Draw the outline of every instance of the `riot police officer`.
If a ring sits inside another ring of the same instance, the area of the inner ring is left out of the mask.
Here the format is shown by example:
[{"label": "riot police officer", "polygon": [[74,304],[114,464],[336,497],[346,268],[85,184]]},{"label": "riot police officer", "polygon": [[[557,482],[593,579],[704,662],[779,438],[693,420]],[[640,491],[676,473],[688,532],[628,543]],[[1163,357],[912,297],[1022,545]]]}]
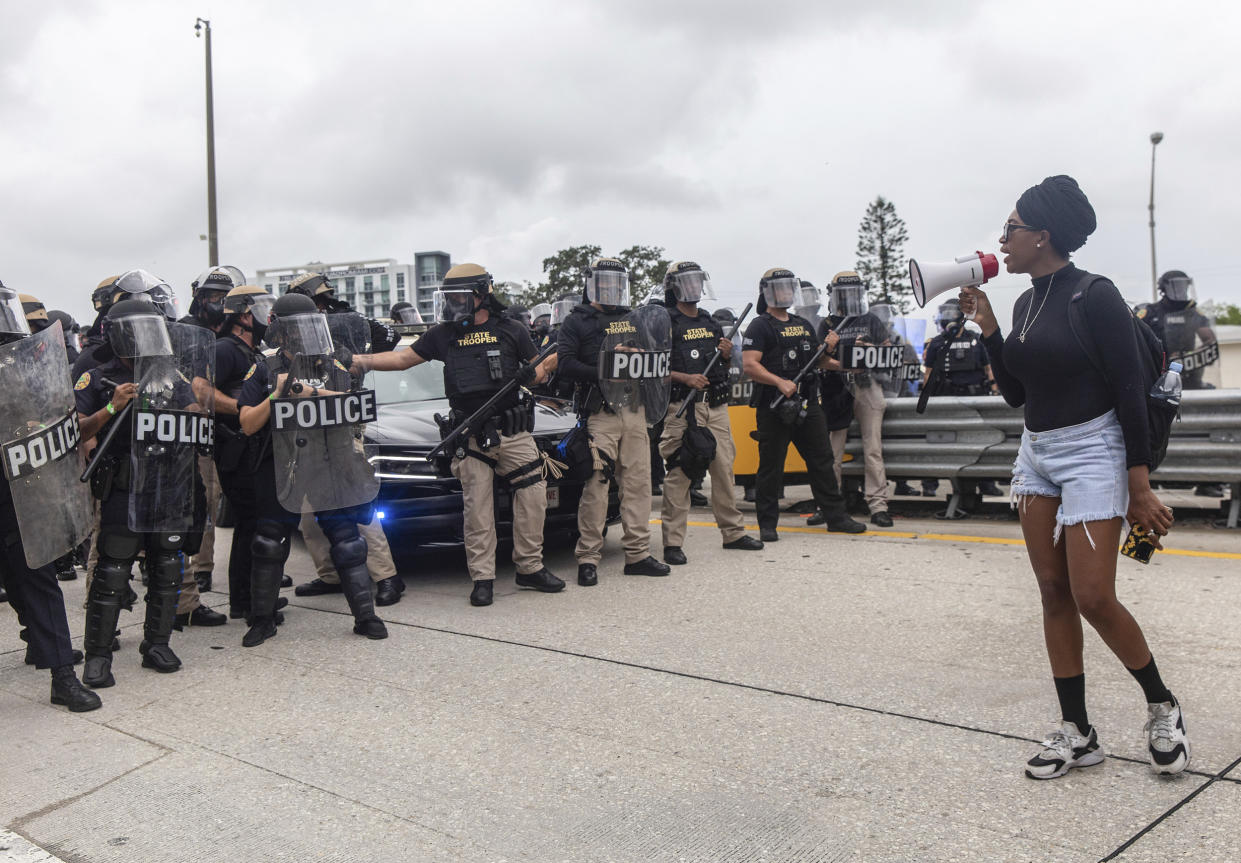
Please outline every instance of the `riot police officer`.
[{"label": "riot police officer", "polygon": [[[760,278],[756,319],[748,325],[743,342],[744,371],[754,382],[751,405],[756,407],[756,430],[759,446],[755,501],[762,542],[778,541],[779,498],[787,449],[791,442],[805,461],[815,502],[824,515],[828,532],[862,533],[866,527],[848,516],[833,469],[832,447],[817,393],[817,376],[807,372],[797,384],[793,379],[809,364],[817,350],[817,338],[808,320],[789,312],[797,298],[801,285],[795,274],[785,268],[771,268]],[[817,366],[822,369],[840,369],[840,363],[825,353]],[[823,338],[829,352],[835,350],[839,337],[829,330]],[[778,397],[782,402],[772,407]]]},{"label": "riot police officer", "polygon": [[260,450],[261,438],[245,435],[240,427],[239,402],[244,382],[254,374],[255,366],[265,361],[260,349],[275,299],[263,289],[252,285],[241,285],[229,291],[222,303],[225,318],[216,346],[216,382],[215,405],[217,417],[214,457],[221,488],[235,518],[228,566],[229,618],[241,620],[250,616],[252,547],[257,521],[256,478],[262,454]]},{"label": "riot police officer", "polygon": [[[330,315],[347,313],[356,314],[346,301],[336,297],[334,287],[324,274],[316,272],[308,272],[300,275],[291,282],[287,292],[306,296],[312,299],[319,311]],[[363,318],[370,330],[366,342],[372,352],[382,352],[392,350],[399,341],[399,336],[391,325],[369,318]]]},{"label": "riot police officer", "polygon": [[[929,340],[925,346],[923,359],[925,370],[922,386],[929,390],[930,396],[973,396],[988,395],[995,391],[988,356],[978,333],[968,327],[957,299],[953,298],[941,304],[937,310],[936,323],[940,332]],[[976,481],[965,480],[953,482],[954,490],[963,496],[968,510],[976,501],[975,494],[1000,496],[1000,491],[993,480]],[[930,479],[922,481],[923,493],[934,494],[938,486],[938,480]]]},{"label": "riot police officer", "polygon": [[[376,615],[367,565],[367,544],[359,532],[359,520],[369,520],[378,483],[357,438],[361,425],[374,417],[363,416],[367,402],[355,395],[346,363],[351,358],[338,351],[327,319],[308,296],[293,291],[275,300],[264,337],[277,351],[255,366],[244,381],[238,401],[241,430],[259,439],[260,462],[255,481],[257,519],[252,546],[250,626],[241,644],[250,648],[277,634],[277,608],[284,565],[290,552],[289,538],[303,511],[311,512],[328,539],[346,599],[354,618],[354,633],[374,640],[388,637],[385,625]],[[335,420],[324,417],[324,410],[301,411],[297,404],[299,398],[334,397]],[[346,406],[359,422],[341,422]]]},{"label": "riot police officer", "polygon": [[[872,524],[881,527],[891,527],[893,523],[888,510],[888,490],[882,450],[882,422],[886,407],[882,385],[872,372],[845,372],[847,386],[853,394],[853,412],[861,432],[865,470],[863,491]],[[834,276],[831,283],[830,316],[819,327],[820,336],[833,329],[847,345],[858,342],[875,345],[889,345],[887,327],[870,312],[864,282],[855,271],[842,271]],[[835,472],[839,480],[848,431],[848,427],[831,431],[831,447],[835,455]]]},{"label": "riot police officer", "polygon": [[[490,416],[477,416],[462,440],[448,445],[455,450],[450,468],[461,484],[464,502],[464,536],[468,570],[474,585],[469,600],[474,607],[492,604],[497,540],[494,519],[494,484],[500,478],[512,492],[513,520],[513,551],[517,585],[548,593],[562,590],[565,584],[543,564],[542,543],[546,506],[546,484],[542,473],[543,461],[533,436],[533,405],[515,390],[490,408]],[[528,363],[537,355],[525,322],[503,315],[504,308],[493,293],[493,277],[480,265],[468,263],[454,266],[446,273],[442,288],[434,294],[438,324],[422,335],[411,347],[400,351],[354,357],[356,367],[365,370],[403,370],[430,360],[443,361],[445,389],[452,412],[445,425],[454,429],[484,407],[511,379],[527,385],[542,378],[541,371]]]},{"label": "riot police officer", "polygon": [[[75,454],[76,438],[59,437],[59,458],[37,470],[23,471],[16,466],[33,463],[20,455],[30,445],[42,446],[44,455],[55,438],[46,438],[43,429],[69,431],[63,411],[70,399],[67,361],[64,355],[47,355],[50,334],[32,337],[18,295],[0,282],[0,408],[7,427],[4,438],[7,481],[0,481],[0,589],[15,611],[27,644],[27,663],[52,672],[50,702],[66,706],[75,713],[100,708],[101,698],[83,687],[72,667],[80,657],[72,647],[63,597],[51,560],[83,535],[89,524],[89,510],[81,500],[65,499],[77,491],[73,487],[76,459],[64,457]],[[78,519],[40,518],[50,506],[62,512],[77,511]],[[74,522],[81,533],[71,536],[62,529]]]},{"label": "riot police officer", "polygon": [[599,372],[599,354],[607,336],[634,330],[627,320],[630,301],[628,272],[619,260],[598,257],[586,270],[582,302],[574,307],[560,328],[557,341],[559,374],[576,385],[575,401],[579,416],[584,418],[592,441],[593,473],[584,486],[578,513],[579,538],[575,552],[578,563],[578,584],[585,586],[597,585],[597,568],[602,555],[609,484],[614,476],[619,484],[625,558],[624,574],[666,576],[671,569],[650,555],[650,452],[646,417],[642,411],[618,410],[605,399]]},{"label": "riot police officer", "polygon": [[390,308],[389,317],[393,324],[419,324],[423,323],[423,319],[415,306],[408,302],[404,301],[399,301]]},{"label": "riot police officer", "polygon": [[[193,473],[199,445],[210,444],[211,428],[189,420],[193,414],[209,414],[209,399],[197,393],[197,383],[207,375],[206,351],[214,348],[214,339],[193,327],[178,325],[178,354],[165,316],[147,298],[116,301],[107,312],[105,335],[111,360],[82,375],[75,385],[77,408],[83,440],[99,434],[101,442],[95,456],[100,465],[91,479],[91,490],[100,503],[100,530],[96,541],[98,560],[89,590],[84,645],[87,659],[82,681],[95,688],[115,685],[112,667],[113,634],[127,591],[133,562],[144,549],[148,579],[142,665],[165,674],[179,670],[181,662],[169,645],[182,575],[182,551],[202,527],[206,509],[195,499]],[[152,294],[136,287],[154,288],[163,283],[141,270],[125,273],[117,283],[135,297]],[[173,432],[165,438],[153,419],[162,411],[174,411]],[[135,396],[141,401],[126,411]]]},{"label": "riot police officer", "polygon": [[[672,326],[671,376],[673,380],[668,413],[659,445],[659,456],[669,462],[662,496],[661,523],[664,563],[680,565],[688,562],[683,549],[692,484],[710,470],[712,484],[711,504],[727,550],[761,550],[764,544],[744,532],[744,521],[733,492],[735,450],[728,413],[730,390],[729,372],[733,345],[718,322],[698,305],[703,298],[713,298],[709,278],[699,265],[689,261],[671,264],[665,276],[665,306],[669,308]],[[707,431],[705,450],[710,450],[713,437],[714,452],[694,452],[699,432],[687,432],[691,427]],[[690,393],[696,393],[694,406],[678,419],[677,414]],[[720,356],[706,376],[707,366],[718,349]]]},{"label": "riot police officer", "polygon": [[[1186,390],[1209,388],[1204,379],[1206,366],[1217,360],[1210,358],[1203,362],[1186,362],[1187,357],[1218,342],[1210,320],[1198,308],[1193,288],[1193,280],[1182,270],[1170,270],[1161,275],[1157,283],[1161,296],[1157,302],[1140,306],[1135,311],[1138,317],[1147,323],[1164,344],[1168,361],[1180,360],[1184,367],[1181,373],[1182,388]],[[1205,497],[1224,497],[1224,483],[1206,483],[1197,485],[1194,494]]]},{"label": "riot police officer", "polygon": [[533,343],[537,345],[541,344],[551,331],[552,325],[552,305],[546,302],[535,304],[531,309]]}]

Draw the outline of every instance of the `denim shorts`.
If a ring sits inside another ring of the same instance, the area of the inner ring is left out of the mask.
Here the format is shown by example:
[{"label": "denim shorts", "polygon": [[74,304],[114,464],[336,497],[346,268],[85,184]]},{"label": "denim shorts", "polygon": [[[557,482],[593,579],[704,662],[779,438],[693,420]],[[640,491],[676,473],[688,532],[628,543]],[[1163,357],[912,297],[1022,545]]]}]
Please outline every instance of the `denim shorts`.
[{"label": "denim shorts", "polygon": [[[1125,516],[1128,503],[1128,481],[1125,444],[1122,430],[1114,410],[1081,424],[1040,432],[1024,429],[1020,446],[1013,470],[1011,489],[1014,505],[1031,495],[1061,498],[1052,543],[1057,542],[1064,526]],[[1093,548],[1094,542],[1087,529],[1087,536]]]}]

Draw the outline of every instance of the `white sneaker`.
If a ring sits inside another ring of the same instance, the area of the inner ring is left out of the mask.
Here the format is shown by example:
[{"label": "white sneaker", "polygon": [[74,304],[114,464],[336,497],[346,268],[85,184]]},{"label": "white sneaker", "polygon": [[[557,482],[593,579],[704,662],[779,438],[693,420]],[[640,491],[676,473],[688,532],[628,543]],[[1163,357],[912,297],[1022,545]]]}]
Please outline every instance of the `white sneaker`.
[{"label": "white sneaker", "polygon": [[1148,735],[1149,756],[1151,767],[1157,774],[1177,774],[1186,769],[1190,760],[1190,747],[1180,706],[1175,697],[1169,702],[1148,704],[1148,719],[1143,730]]},{"label": "white sneaker", "polygon": [[1104,757],[1099,748],[1097,732],[1092,726],[1090,736],[1083,736],[1074,722],[1064,721],[1061,727],[1053,732],[1043,743],[1044,748],[1026,763],[1025,775],[1029,778],[1043,780],[1060,777],[1072,768],[1090,766],[1102,762]]}]

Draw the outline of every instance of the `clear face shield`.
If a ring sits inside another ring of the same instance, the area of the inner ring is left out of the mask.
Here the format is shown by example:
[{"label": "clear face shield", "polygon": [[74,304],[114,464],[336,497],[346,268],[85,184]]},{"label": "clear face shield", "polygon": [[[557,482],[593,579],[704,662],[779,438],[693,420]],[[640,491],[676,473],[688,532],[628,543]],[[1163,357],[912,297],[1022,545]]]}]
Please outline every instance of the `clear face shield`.
[{"label": "clear face shield", "polygon": [[874,315],[886,329],[891,329],[895,316],[893,308],[890,304],[877,304],[869,308],[870,313]]},{"label": "clear face shield", "polygon": [[422,317],[415,307],[411,306],[406,308],[400,309],[395,312],[395,322],[399,324],[419,324],[423,323]]},{"label": "clear face shield", "polygon": [[330,356],[333,352],[333,343],[327,317],[317,312],[291,315],[271,319],[264,334],[264,340],[269,345],[293,356]]},{"label": "clear face shield", "polygon": [[179,316],[175,292],[167,283],[144,270],[138,269],[129,271],[118,278],[116,282],[116,289],[129,295],[121,299],[139,299],[152,303],[167,320],[176,320]]},{"label": "clear face shield", "polygon": [[512,318],[520,322],[528,329],[530,329],[532,325],[532,317],[530,311],[523,311],[515,314]]},{"label": "clear face shield", "polygon": [[444,290],[436,291],[433,295],[433,313],[436,321],[444,323],[456,323],[469,321],[472,317],[476,308],[476,296],[472,290],[466,289],[458,290]]},{"label": "clear face shield", "polygon": [[861,285],[840,285],[833,288],[831,303],[832,314],[845,317],[864,315],[868,310],[868,304],[865,287]]},{"label": "clear face shield", "polygon": [[799,287],[796,307],[800,309],[808,309],[813,311],[817,311],[821,304],[822,300],[820,292],[818,288],[812,285],[804,285]]},{"label": "clear face shield", "polygon": [[935,320],[938,328],[941,332],[945,331],[948,327],[957,325],[964,321],[964,316],[959,306],[955,304],[944,304],[938,308]]},{"label": "clear face shield", "polygon": [[274,296],[269,294],[265,295],[256,295],[255,299],[250,303],[249,310],[252,314],[255,322],[261,324],[266,324],[269,320],[271,316],[271,312],[276,300]]},{"label": "clear face shield", "polygon": [[7,288],[0,287],[0,334],[19,336],[30,335],[31,331],[18,293]]},{"label": "clear face shield", "polygon": [[677,301],[689,304],[697,304],[705,300],[715,300],[716,298],[709,275],[704,271],[691,271],[672,275],[672,289]]},{"label": "clear face shield", "polygon": [[621,307],[628,307],[631,301],[630,296],[629,277],[627,272],[615,270],[593,270],[587,281],[586,293],[590,301],[604,306]]},{"label": "clear face shield", "polygon": [[1164,293],[1168,300],[1175,302],[1185,302],[1194,298],[1194,285],[1192,277],[1178,277],[1165,278],[1162,285]]},{"label": "clear face shield", "polygon": [[172,356],[173,352],[166,324],[162,317],[148,314],[122,316],[108,321],[107,338],[116,356],[134,360],[141,357]]},{"label": "clear face shield", "polygon": [[800,289],[800,280],[794,277],[771,278],[764,282],[762,289],[764,300],[769,307],[785,309],[791,308],[797,300]]},{"label": "clear face shield", "polygon": [[548,303],[538,303],[530,311],[535,326],[546,325],[551,325],[552,306]]},{"label": "clear face shield", "polygon": [[551,307],[551,326],[556,327],[561,325],[569,315],[576,304],[573,300],[557,300]]}]

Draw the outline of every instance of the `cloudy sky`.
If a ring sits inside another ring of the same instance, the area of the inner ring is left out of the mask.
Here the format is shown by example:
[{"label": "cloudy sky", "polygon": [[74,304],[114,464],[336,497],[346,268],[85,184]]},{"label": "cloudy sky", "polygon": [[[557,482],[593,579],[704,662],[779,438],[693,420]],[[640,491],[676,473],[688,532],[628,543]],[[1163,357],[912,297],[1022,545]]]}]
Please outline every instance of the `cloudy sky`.
[{"label": "cloudy sky", "polygon": [[[525,0],[521,2],[263,2],[243,0],[73,2],[0,0],[0,281],[89,320],[89,293],[104,276],[142,266],[169,280],[188,303],[188,283],[207,264],[202,40],[194,37],[195,16],[212,19],[221,261],[244,269],[383,257],[411,263],[415,250],[436,249],[486,264],[499,279],[540,279],[542,258],[565,246],[593,243],[612,253],[635,243],[665,246],[669,257],[697,259],[709,269],[725,301],[752,300],[761,271],[779,264],[819,284],[854,266],[857,223],[876,194],[892,200],[909,227],[909,255],[931,261],[997,245],[998,230],[1022,190],[1052,173],[1077,177],[1098,211],[1100,228],[1075,260],[1110,277],[1134,300],[1150,296],[1150,253],[1147,214],[1152,131],[1160,129],[1156,194],[1159,267],[1190,271],[1201,297],[1241,303],[1234,193],[1241,185],[1241,79],[1234,60],[1241,7],[1215,2],[842,2],[838,0]],[[1023,283],[1003,274],[992,290],[1000,307]]]}]

